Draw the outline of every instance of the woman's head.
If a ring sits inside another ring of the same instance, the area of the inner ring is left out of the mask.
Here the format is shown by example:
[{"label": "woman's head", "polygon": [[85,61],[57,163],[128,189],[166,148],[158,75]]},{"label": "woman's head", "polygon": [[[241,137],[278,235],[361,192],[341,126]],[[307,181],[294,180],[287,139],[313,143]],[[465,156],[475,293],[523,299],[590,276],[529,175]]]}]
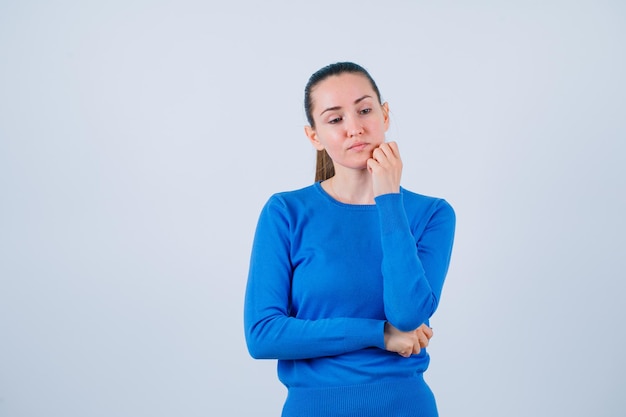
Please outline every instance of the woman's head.
[{"label": "woman's head", "polygon": [[[309,125],[305,127],[305,132],[318,151],[316,168],[315,181],[323,181],[335,175],[335,164],[355,168],[362,166],[371,155],[371,151],[383,141],[388,124],[388,108],[386,103],[382,104],[381,96],[378,87],[370,75],[362,66],[349,62],[339,62],[322,68],[311,76],[305,88],[304,108]],[[368,142],[362,152],[346,152],[346,143],[352,143],[355,139],[349,131],[358,130],[358,141]]]},{"label": "woman's head", "polygon": [[369,82],[376,95],[379,103],[382,103],[380,92],[375,82],[368,72],[360,65],[350,62],[338,62],[321,68],[310,77],[305,87],[304,102],[305,113],[309,124],[311,127],[315,127],[315,122],[312,111],[314,103],[313,102],[313,91],[318,84],[332,76],[337,76],[345,73],[358,74],[364,76]]}]

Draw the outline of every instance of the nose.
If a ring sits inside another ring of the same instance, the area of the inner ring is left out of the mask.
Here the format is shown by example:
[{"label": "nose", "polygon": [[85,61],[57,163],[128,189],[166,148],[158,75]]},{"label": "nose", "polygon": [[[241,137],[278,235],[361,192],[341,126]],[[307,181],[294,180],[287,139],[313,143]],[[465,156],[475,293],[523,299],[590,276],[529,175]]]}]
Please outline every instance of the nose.
[{"label": "nose", "polygon": [[347,119],[346,127],[347,133],[349,137],[358,136],[362,134],[363,132],[363,127],[359,120],[353,117]]}]

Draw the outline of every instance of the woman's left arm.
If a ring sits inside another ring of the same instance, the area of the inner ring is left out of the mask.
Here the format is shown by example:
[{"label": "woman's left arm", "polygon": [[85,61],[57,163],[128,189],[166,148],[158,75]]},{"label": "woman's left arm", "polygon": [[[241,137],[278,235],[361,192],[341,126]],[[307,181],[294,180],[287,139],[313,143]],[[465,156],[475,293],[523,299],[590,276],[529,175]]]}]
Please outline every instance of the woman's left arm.
[{"label": "woman's left arm", "polygon": [[433,199],[430,208],[425,212],[426,224],[421,233],[412,231],[406,214],[402,194],[388,194],[377,197],[376,202],[379,208],[381,223],[381,236],[383,252],[382,268],[384,291],[383,295],[386,317],[391,324],[403,331],[410,331],[427,322],[437,308],[450,261],[455,229],[455,214],[452,208],[445,200]]},{"label": "woman's left arm", "polygon": [[455,228],[455,212],[445,200],[437,199],[430,200],[430,206],[422,212],[426,226],[417,230],[412,230],[406,211],[403,196],[400,192],[400,183],[402,164],[397,144],[393,142],[383,144],[373,152],[372,158],[368,162],[368,168],[372,176],[375,197],[380,216],[383,257],[382,270],[383,276],[385,313],[388,321],[395,327],[403,331],[412,331],[428,321],[437,308],[450,260]]}]

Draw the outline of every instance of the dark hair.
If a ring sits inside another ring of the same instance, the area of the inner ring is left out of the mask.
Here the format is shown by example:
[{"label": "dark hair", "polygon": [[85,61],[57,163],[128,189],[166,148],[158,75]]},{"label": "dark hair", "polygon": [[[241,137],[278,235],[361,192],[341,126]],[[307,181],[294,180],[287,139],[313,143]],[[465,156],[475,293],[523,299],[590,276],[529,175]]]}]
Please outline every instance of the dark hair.
[{"label": "dark hair", "polygon": [[[359,65],[351,62],[338,62],[324,67],[315,72],[309,79],[305,87],[304,100],[304,107],[307,120],[310,126],[315,128],[312,112],[313,103],[312,102],[312,90],[321,82],[331,76],[335,76],[345,73],[360,74],[367,78],[376,94],[378,101],[382,102],[379,90],[375,82],[366,69]],[[315,181],[322,181],[334,176],[334,164],[325,150],[317,151]]]}]

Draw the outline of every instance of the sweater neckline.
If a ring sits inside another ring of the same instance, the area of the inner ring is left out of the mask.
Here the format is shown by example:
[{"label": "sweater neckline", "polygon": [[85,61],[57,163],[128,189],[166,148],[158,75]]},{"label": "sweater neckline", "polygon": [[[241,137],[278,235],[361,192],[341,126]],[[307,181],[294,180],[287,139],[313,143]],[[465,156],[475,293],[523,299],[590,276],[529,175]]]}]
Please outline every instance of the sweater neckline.
[{"label": "sweater neckline", "polygon": [[325,199],[333,204],[341,207],[359,210],[376,210],[376,204],[354,204],[346,203],[339,201],[334,198],[328,193],[325,191],[321,185],[321,181],[314,182],[314,187],[319,194]]}]

